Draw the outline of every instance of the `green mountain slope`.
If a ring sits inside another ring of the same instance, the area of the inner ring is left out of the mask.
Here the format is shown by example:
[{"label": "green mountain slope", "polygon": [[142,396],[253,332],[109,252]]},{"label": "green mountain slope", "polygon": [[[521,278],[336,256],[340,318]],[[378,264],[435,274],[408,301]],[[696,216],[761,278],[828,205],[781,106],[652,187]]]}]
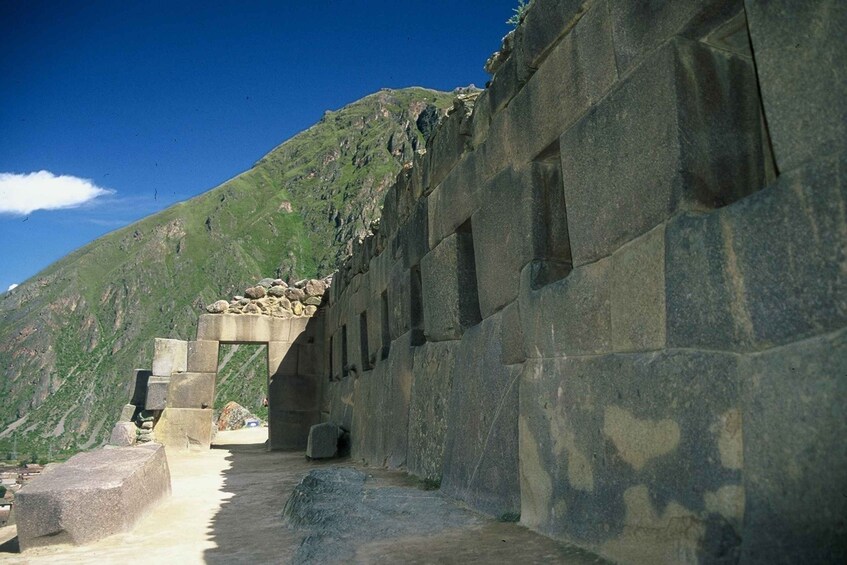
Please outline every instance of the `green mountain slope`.
[{"label": "green mountain slope", "polygon": [[[106,437],[122,406],[130,396],[132,369],[151,366],[153,337],[193,338],[197,317],[208,302],[234,294],[262,277],[302,278],[323,275],[333,271],[349,239],[365,232],[368,224],[378,216],[383,193],[401,168],[424,143],[415,119],[428,106],[447,109],[453,95],[419,88],[400,90],[384,90],[334,112],[327,112],[320,122],[274,149],[246,172],[212,190],[103,237],[60,260],[10,293],[0,296],[0,458],[8,455],[15,441],[21,455],[55,456],[99,445]],[[266,368],[244,353],[230,360],[226,372],[235,378],[256,379]]]}]

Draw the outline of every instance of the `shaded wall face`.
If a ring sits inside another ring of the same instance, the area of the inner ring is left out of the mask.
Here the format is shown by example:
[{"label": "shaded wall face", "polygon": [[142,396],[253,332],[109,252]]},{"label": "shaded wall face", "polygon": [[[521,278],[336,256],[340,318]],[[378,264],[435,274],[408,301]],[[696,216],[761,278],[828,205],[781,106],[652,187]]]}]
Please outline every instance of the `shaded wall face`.
[{"label": "shaded wall face", "polygon": [[847,467],[841,402],[845,396],[847,285],[844,125],[847,121],[847,87],[835,61],[844,59],[847,6],[834,0],[666,2],[536,0],[514,38],[512,51],[481,96],[461,99],[413,164],[386,194],[379,233],[361,243],[334,281],[326,321],[323,417],[351,429],[353,457],[374,464],[401,467],[440,484],[444,491],[493,516],[520,514],[523,524],[627,562],[843,560],[845,498],[831,495]]}]

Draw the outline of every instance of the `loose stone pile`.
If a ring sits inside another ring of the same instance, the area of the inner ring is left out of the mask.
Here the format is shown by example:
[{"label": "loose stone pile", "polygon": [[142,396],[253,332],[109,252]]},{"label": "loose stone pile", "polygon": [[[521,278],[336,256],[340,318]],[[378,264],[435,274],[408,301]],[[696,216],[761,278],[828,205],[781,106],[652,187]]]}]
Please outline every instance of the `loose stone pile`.
[{"label": "loose stone pile", "polygon": [[234,296],[230,301],[224,300],[219,300],[207,306],[206,311],[213,314],[255,314],[271,316],[284,319],[295,317],[310,317],[314,315],[332,281],[332,275],[321,279],[305,279],[294,283],[290,285],[281,279],[264,278],[255,285],[246,289],[243,295]]}]

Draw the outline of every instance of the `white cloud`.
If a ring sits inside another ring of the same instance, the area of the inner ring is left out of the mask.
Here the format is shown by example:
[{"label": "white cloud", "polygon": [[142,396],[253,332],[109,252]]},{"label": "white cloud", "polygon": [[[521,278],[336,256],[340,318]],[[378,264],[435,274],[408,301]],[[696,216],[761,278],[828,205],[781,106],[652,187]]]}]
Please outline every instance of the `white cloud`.
[{"label": "white cloud", "polygon": [[19,285],[15,283],[13,283],[8,287],[7,292],[11,291],[18,287]]},{"label": "white cloud", "polygon": [[48,171],[42,171],[26,174],[0,173],[0,214],[26,215],[36,210],[52,210],[77,207],[98,197],[113,193],[114,191],[96,186],[91,180],[65,175],[57,176]]}]

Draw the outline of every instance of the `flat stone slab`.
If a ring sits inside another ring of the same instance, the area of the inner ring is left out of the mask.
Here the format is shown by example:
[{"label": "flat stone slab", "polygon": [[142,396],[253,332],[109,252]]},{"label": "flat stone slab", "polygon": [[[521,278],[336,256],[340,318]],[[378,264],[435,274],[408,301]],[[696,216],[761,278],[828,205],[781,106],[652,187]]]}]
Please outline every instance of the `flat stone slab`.
[{"label": "flat stone slab", "polygon": [[112,535],[130,530],[143,515],[171,492],[171,480],[164,447],[158,443],[137,447],[105,448],[76,455],[64,463],[32,480],[17,493],[16,498],[17,530],[21,551],[43,546],[65,544],[84,545]]}]

